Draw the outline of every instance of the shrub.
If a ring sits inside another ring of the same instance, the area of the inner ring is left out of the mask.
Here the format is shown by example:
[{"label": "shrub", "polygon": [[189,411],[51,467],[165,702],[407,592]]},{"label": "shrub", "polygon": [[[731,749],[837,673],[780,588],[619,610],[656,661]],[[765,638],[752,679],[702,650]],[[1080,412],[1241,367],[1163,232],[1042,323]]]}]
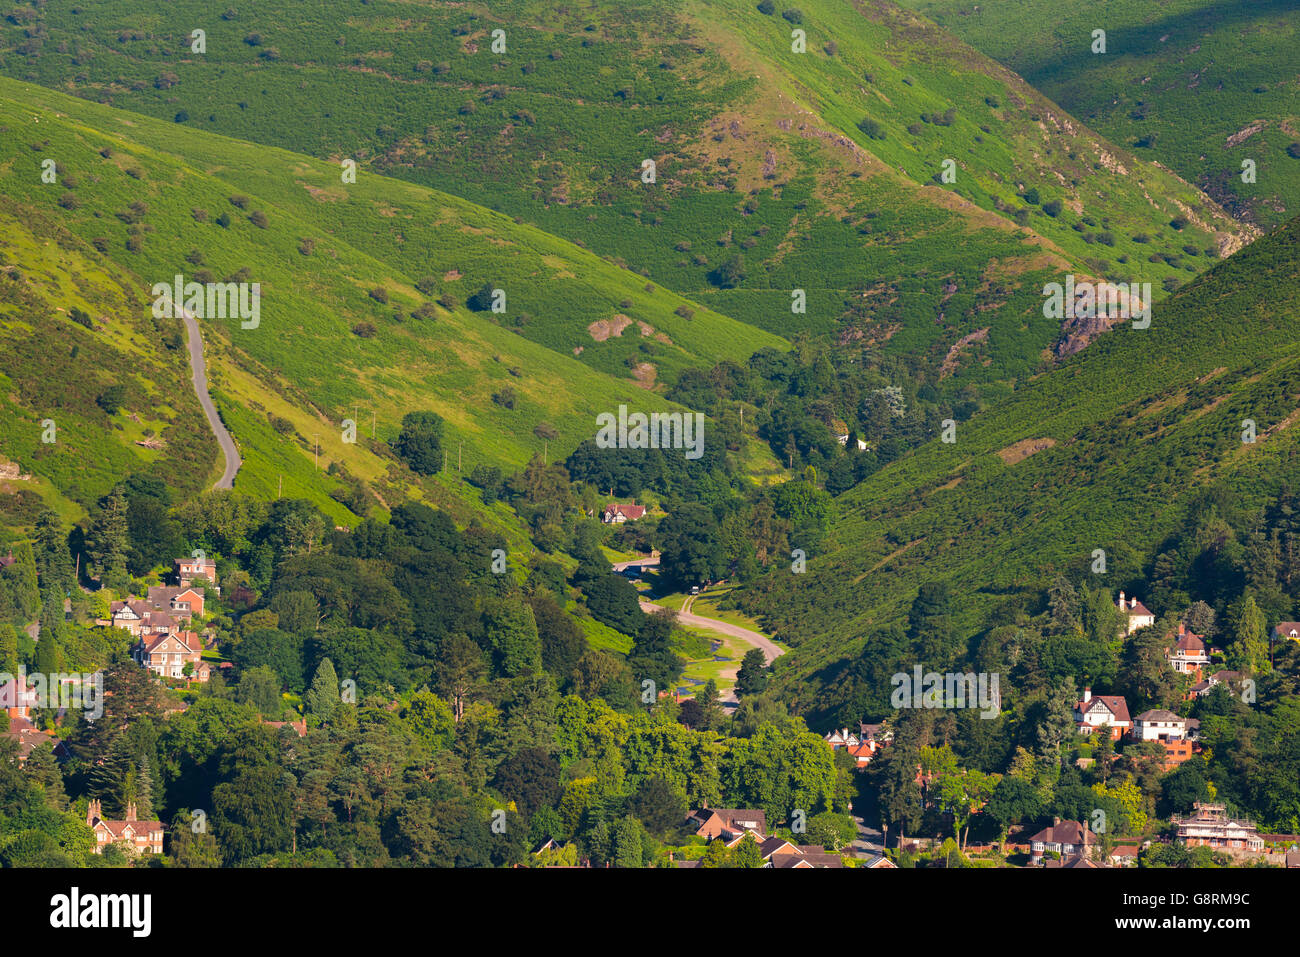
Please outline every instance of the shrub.
[{"label": "shrub", "polygon": [[776,7],[773,0],[763,0],[756,6],[759,13],[770,16],[775,14]]},{"label": "shrub", "polygon": [[372,323],[368,322],[360,322],[352,326],[352,333],[361,338],[368,339],[376,337],[378,331]]},{"label": "shrub", "polygon": [[797,8],[790,8],[782,13],[783,18],[792,24],[799,25],[803,23],[804,17],[802,11]]},{"label": "shrub", "polygon": [[1057,217],[1062,212],[1063,205],[1060,199],[1053,199],[1043,204],[1042,208],[1045,213],[1053,218]]},{"label": "shrub", "polygon": [[389,300],[387,291],[382,287],[377,287],[370,289],[368,294],[371,299],[381,304],[387,304]]},{"label": "shrub", "polygon": [[260,210],[255,210],[248,218],[251,223],[259,228],[266,229],[269,225],[269,221],[265,213]]},{"label": "shrub", "polygon": [[884,140],[886,136],[884,129],[879,122],[874,119],[869,117],[864,117],[858,124],[858,128],[871,139]]}]

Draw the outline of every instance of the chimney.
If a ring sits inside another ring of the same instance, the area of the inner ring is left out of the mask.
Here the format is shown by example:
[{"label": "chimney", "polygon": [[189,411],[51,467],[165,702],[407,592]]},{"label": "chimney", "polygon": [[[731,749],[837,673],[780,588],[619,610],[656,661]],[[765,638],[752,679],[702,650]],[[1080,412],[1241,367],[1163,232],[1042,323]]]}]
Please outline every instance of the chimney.
[{"label": "chimney", "polygon": [[133,822],[137,820],[137,806],[135,802],[129,802],[127,806],[125,820]]},{"label": "chimney", "polygon": [[1092,696],[1090,687],[1085,687],[1083,694],[1083,702],[1085,703],[1089,702]]},{"label": "chimney", "polygon": [[1058,817],[1053,817],[1053,827],[1059,826],[1062,820]]},{"label": "chimney", "polygon": [[1119,594],[1119,605],[1120,609],[1126,609],[1125,593],[1121,590]]},{"label": "chimney", "polygon": [[87,819],[86,821],[87,825],[92,825],[94,820],[101,816],[100,803],[99,799],[91,799],[88,803]]}]

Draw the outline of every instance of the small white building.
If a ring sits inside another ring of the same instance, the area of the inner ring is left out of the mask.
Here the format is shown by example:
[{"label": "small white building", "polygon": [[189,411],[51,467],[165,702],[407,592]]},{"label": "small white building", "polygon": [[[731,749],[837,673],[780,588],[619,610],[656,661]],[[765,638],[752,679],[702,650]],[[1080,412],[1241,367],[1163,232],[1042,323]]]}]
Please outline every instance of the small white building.
[{"label": "small white building", "polygon": [[1125,594],[1122,590],[1119,594],[1118,607],[1125,617],[1124,630],[1123,634],[1127,636],[1141,628],[1150,626],[1155,624],[1156,618],[1154,614],[1135,597],[1126,600]]},{"label": "small white building", "polygon": [[1138,715],[1134,721],[1132,736],[1137,741],[1156,741],[1181,740],[1187,737],[1188,721],[1170,711],[1161,709],[1153,709]]}]

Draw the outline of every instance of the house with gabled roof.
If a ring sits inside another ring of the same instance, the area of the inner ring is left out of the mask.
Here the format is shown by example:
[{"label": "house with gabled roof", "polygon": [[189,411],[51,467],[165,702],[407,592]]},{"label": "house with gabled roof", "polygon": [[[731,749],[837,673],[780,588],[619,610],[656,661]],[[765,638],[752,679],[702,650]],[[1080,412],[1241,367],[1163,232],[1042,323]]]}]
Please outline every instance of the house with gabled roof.
[{"label": "house with gabled roof", "polygon": [[1201,635],[1196,635],[1187,630],[1184,624],[1180,622],[1177,631],[1171,637],[1175,638],[1174,644],[1166,650],[1166,657],[1173,669],[1182,674],[1191,674],[1199,679],[1203,668],[1210,663],[1209,651]]},{"label": "house with gabled roof", "polygon": [[646,507],[629,503],[609,503],[605,508],[602,514],[602,522],[607,524],[614,523],[621,523],[639,520],[644,517],[647,511]]},{"label": "house with gabled roof", "polygon": [[1118,607],[1124,617],[1122,627],[1124,636],[1130,635],[1138,629],[1154,625],[1156,620],[1155,615],[1135,597],[1126,600],[1125,592],[1119,592]]},{"label": "house with gabled roof", "polygon": [[1125,698],[1117,695],[1092,695],[1091,688],[1085,688],[1082,699],[1075,704],[1075,718],[1078,731],[1084,734],[1091,734],[1100,729],[1105,729],[1113,739],[1119,740],[1132,726]]},{"label": "house with gabled roof", "polygon": [[161,822],[156,820],[143,821],[137,819],[137,805],[133,802],[128,804],[124,821],[103,819],[100,799],[92,799],[89,803],[86,822],[94,831],[96,843],[93,852],[101,855],[105,847],[115,844],[121,845],[131,853],[162,854],[164,829]]},{"label": "house with gabled roof", "polygon": [[186,678],[184,668],[187,663],[192,666],[190,677],[199,681],[207,681],[210,676],[210,665],[202,660],[202,643],[198,635],[191,631],[179,631],[174,634],[167,633],[142,637],[133,652],[133,656],[137,662],[160,676],[174,678]]},{"label": "house with gabled roof", "polygon": [[216,594],[220,595],[220,589],[217,585],[217,575],[215,562],[205,558],[176,558],[173,563],[174,567],[173,574],[176,580],[176,584],[183,588],[190,588],[196,580],[204,580],[210,585]]},{"label": "house with gabled roof", "polygon": [[1188,725],[1187,719],[1181,717],[1173,712],[1163,709],[1152,709],[1138,715],[1134,720],[1131,736],[1136,741],[1180,740],[1187,737]]},{"label": "house with gabled roof", "polygon": [[1245,676],[1240,671],[1220,670],[1192,686],[1188,693],[1188,699],[1208,696],[1215,686],[1222,684],[1227,686],[1229,690],[1234,692],[1239,688]]},{"label": "house with gabled roof", "polygon": [[767,838],[765,811],[754,809],[712,809],[704,808],[687,813],[687,823],[693,827],[695,834],[710,841],[719,837],[728,840],[752,832],[760,842]]},{"label": "house with gabled roof", "polygon": [[1075,821],[1063,821],[1059,818],[1053,818],[1053,825],[1040,831],[1029,838],[1032,864],[1040,864],[1045,853],[1052,852],[1058,854],[1063,858],[1078,855],[1088,856],[1098,843],[1097,836],[1085,824]]},{"label": "house with gabled roof", "polygon": [[1284,639],[1300,641],[1300,622],[1279,622],[1273,629],[1272,633],[1274,640],[1282,640]]},{"label": "house with gabled roof", "polygon": [[204,589],[185,586],[151,586],[148,590],[146,601],[156,610],[165,611],[174,618],[187,620],[195,616],[201,617],[204,613]]}]

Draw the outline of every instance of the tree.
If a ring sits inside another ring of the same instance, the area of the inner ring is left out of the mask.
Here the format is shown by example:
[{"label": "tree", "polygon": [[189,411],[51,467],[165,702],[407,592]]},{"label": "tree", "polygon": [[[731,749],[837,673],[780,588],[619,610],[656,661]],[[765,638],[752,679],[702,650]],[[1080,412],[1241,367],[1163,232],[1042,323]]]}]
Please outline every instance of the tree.
[{"label": "tree", "polygon": [[736,690],[739,697],[761,694],[765,688],[769,674],[767,670],[765,654],[761,649],[753,648],[746,652],[737,673],[736,684]]},{"label": "tree", "polygon": [[1270,673],[1268,650],[1267,622],[1263,612],[1259,608],[1253,595],[1247,594],[1240,604],[1230,623],[1229,634],[1233,641],[1225,650],[1226,660],[1231,669],[1252,675]]},{"label": "tree", "polygon": [[328,721],[340,702],[339,681],[331,659],[325,656],[318,666],[310,688],[306,693],[304,704],[308,714],[312,714],[322,721]]},{"label": "tree", "polygon": [[999,780],[993,790],[986,806],[986,812],[999,824],[1003,842],[1011,826],[1026,821],[1032,821],[1042,816],[1044,810],[1042,798],[1037,789],[1030,783],[1022,778],[1006,775]]},{"label": "tree", "polygon": [[1073,678],[1067,677],[1059,687],[1048,696],[1044,715],[1037,732],[1038,752],[1040,756],[1057,760],[1062,760],[1062,745],[1072,737],[1075,729],[1074,708],[1078,700],[1077,692]]},{"label": "tree", "polygon": [[765,864],[759,844],[751,833],[746,833],[732,851],[732,866],[738,868],[762,868]]},{"label": "tree", "polygon": [[1210,638],[1214,635],[1216,620],[1216,614],[1213,608],[1203,601],[1198,600],[1189,607],[1184,616],[1185,627],[1194,634],[1201,635]]},{"label": "tree", "polygon": [[203,818],[196,818],[190,810],[182,810],[175,815],[168,831],[168,853],[172,866],[186,868],[216,868],[222,866],[222,855],[215,838],[209,831]]},{"label": "tree", "polygon": [[265,665],[257,665],[242,672],[236,690],[237,699],[242,703],[252,706],[268,719],[278,720],[283,709],[283,704],[280,693],[281,679],[271,668]]},{"label": "tree", "polygon": [[127,516],[127,502],[122,488],[119,484],[99,502],[100,513],[92,523],[88,534],[87,549],[93,567],[102,585],[119,590],[124,589],[129,581],[127,569],[127,557],[130,544]]},{"label": "tree", "polygon": [[60,523],[57,514],[49,508],[42,510],[36,521],[33,548],[33,554],[40,588],[53,587],[63,591],[69,590],[76,584],[72,557],[68,547],[67,535]]},{"label": "tree", "polygon": [[502,762],[496,773],[495,786],[507,800],[513,800],[523,815],[530,815],[543,807],[554,808],[562,795],[561,770],[558,762],[543,748],[531,747],[524,749]]},{"label": "tree", "polygon": [[428,475],[438,474],[443,466],[443,454],[442,447],[444,422],[441,416],[431,411],[409,412],[403,417],[401,431],[393,443],[396,452],[417,474]]},{"label": "tree", "polygon": [[501,674],[510,677],[526,674],[534,674],[541,670],[541,644],[534,615],[530,606],[517,599],[493,599],[487,603],[484,613],[487,637],[493,651],[496,667]]},{"label": "tree", "polygon": [[673,615],[669,612],[660,612],[642,616],[643,620],[627,659],[627,664],[638,684],[647,679],[653,681],[656,690],[668,690],[683,672],[685,663],[671,648],[670,642],[673,626]]}]

